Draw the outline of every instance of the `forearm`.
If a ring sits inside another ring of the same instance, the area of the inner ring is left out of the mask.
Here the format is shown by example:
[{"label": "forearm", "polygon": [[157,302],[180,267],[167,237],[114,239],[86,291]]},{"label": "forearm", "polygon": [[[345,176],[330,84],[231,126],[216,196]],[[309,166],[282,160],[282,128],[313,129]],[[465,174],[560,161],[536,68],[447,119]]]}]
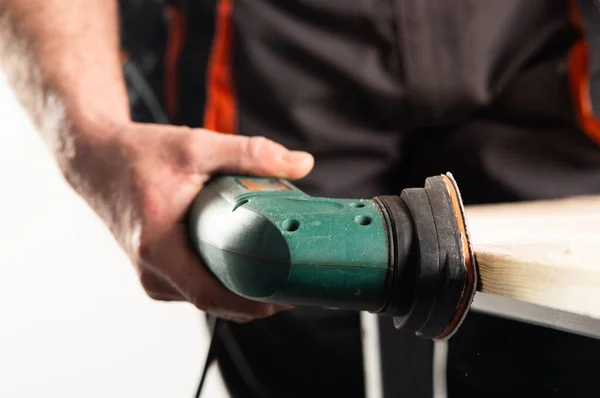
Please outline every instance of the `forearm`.
[{"label": "forearm", "polygon": [[80,126],[93,125],[108,126],[115,123],[126,122],[129,118],[127,96],[121,70],[119,55],[118,20],[116,0],[95,0],[75,1],[53,0],[0,0],[0,65],[16,95],[59,162],[63,163],[66,152],[73,150],[72,145],[78,134],[102,134],[98,129],[76,128]]}]

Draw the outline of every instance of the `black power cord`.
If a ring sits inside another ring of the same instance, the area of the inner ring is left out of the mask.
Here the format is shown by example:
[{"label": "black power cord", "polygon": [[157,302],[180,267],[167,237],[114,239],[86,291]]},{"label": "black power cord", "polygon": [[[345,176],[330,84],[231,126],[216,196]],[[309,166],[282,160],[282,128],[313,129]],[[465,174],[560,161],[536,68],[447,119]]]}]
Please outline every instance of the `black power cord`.
[{"label": "black power cord", "polygon": [[205,383],[206,378],[208,370],[214,361],[216,360],[218,347],[218,340],[217,336],[219,328],[223,325],[223,321],[216,317],[209,315],[208,318],[208,326],[211,337],[207,354],[195,396],[197,398],[201,397],[202,390]]},{"label": "black power cord", "polygon": [[253,372],[243,353],[233,335],[227,322],[212,315],[207,314],[209,331],[212,335],[210,344],[196,393],[195,398],[200,398],[205,383],[208,370],[213,363],[217,358],[218,350],[221,349],[227,350],[241,377],[252,393],[254,397],[266,398],[271,396],[267,390]]},{"label": "black power cord", "polygon": [[169,124],[169,120],[163,108],[150,85],[136,64],[131,61],[127,61],[123,66],[123,71],[126,81],[130,83],[132,89],[136,91],[156,124]]}]

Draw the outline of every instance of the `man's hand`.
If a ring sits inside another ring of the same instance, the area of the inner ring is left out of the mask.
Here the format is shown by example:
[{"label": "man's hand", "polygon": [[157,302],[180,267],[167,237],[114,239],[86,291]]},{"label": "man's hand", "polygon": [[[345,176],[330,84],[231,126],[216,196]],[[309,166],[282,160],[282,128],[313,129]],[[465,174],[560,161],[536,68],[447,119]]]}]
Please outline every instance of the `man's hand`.
[{"label": "man's hand", "polygon": [[61,0],[0,0],[0,64],[19,100],[29,114],[69,183],[91,206],[104,221],[136,266],[143,287],[151,297],[161,300],[187,300],[202,310],[239,321],[268,316],[280,309],[276,306],[247,301],[229,292],[217,282],[189,248],[183,218],[194,198],[212,174],[217,172],[301,178],[311,170],[313,163],[311,155],[292,152],[266,139],[223,135],[198,129],[134,124],[129,121],[128,101],[120,63],[116,0],[92,0],[69,2]]},{"label": "man's hand", "polygon": [[293,179],[304,177],[313,167],[313,158],[306,153],[289,151],[280,145],[261,137],[246,137],[218,134],[206,130],[145,124],[128,123],[120,126],[103,126],[79,135],[80,139],[73,144],[73,154],[65,173],[67,180],[90,204],[105,222],[136,267],[143,287],[150,297],[159,300],[183,300],[191,302],[199,309],[225,318],[243,322],[273,314],[283,308],[273,305],[249,301],[231,293],[222,286],[199,261],[188,245],[184,217],[193,200],[213,173],[217,172],[279,177]]}]

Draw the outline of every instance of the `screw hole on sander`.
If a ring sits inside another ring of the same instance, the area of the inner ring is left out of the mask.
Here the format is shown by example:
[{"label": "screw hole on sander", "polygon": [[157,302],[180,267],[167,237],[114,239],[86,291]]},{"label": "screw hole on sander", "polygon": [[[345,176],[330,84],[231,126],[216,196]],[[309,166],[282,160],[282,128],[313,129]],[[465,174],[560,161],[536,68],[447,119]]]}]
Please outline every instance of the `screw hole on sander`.
[{"label": "screw hole on sander", "polygon": [[288,232],[293,232],[299,229],[300,225],[299,221],[294,219],[288,219],[284,221],[282,225],[284,230]]},{"label": "screw hole on sander", "polygon": [[371,222],[372,221],[370,217],[362,215],[358,215],[360,216],[356,216],[354,220],[357,224],[364,226],[366,226],[370,224]]},{"label": "screw hole on sander", "polygon": [[350,206],[356,208],[364,208],[365,206],[365,204],[361,203],[350,203]]}]

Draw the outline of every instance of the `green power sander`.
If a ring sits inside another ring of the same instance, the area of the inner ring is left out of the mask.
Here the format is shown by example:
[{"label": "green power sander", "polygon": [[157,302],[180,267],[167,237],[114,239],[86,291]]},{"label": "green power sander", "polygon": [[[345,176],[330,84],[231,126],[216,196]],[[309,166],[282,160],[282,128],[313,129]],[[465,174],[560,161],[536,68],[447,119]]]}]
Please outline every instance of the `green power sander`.
[{"label": "green power sander", "polygon": [[206,265],[223,285],[234,293],[252,300],[294,306],[309,306],[369,312],[393,317],[395,327],[429,339],[444,340],[452,336],[460,326],[470,307],[477,285],[476,263],[469,242],[461,198],[456,184],[451,174],[428,177],[423,188],[408,188],[396,196],[379,196],[366,200],[335,199],[309,196],[286,180],[237,176],[219,176],[212,180],[200,193],[191,207],[189,228],[192,245]]}]

